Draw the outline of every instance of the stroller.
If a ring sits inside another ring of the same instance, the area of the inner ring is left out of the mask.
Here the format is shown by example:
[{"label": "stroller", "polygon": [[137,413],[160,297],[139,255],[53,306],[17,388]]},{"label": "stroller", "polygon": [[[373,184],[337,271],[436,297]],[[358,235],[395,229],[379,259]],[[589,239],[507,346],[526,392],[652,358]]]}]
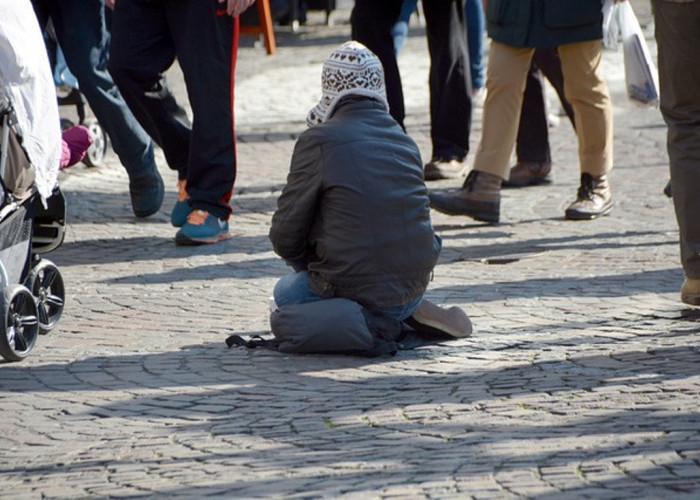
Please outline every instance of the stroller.
[{"label": "stroller", "polygon": [[58,187],[54,187],[52,194],[43,201],[34,184],[35,179],[40,173],[30,162],[22,146],[15,115],[9,99],[0,93],[0,353],[7,361],[18,361],[24,359],[34,347],[39,334],[48,334],[56,325],[64,309],[65,293],[63,280],[57,266],[40,256],[62,245],[65,234],[65,199]]}]

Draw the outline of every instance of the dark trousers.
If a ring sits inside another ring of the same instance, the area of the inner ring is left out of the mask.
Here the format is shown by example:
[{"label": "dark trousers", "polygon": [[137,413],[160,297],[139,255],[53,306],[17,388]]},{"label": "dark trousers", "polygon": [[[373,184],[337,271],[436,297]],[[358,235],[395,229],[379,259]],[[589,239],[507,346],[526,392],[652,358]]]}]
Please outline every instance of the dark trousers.
[{"label": "dark trousers", "polygon": [[351,37],[366,46],[375,53],[380,60],[384,69],[387,98],[391,116],[403,127],[405,112],[401,79],[397,62],[391,30],[393,26],[398,20],[404,0],[356,0],[351,16]]},{"label": "dark trousers", "polygon": [[543,75],[548,79],[557,93],[563,107],[573,126],[574,122],[573,109],[564,94],[564,83],[560,60],[556,48],[535,49],[531,66],[527,77],[522,106],[516,143],[516,154],[518,162],[551,163],[551,154],[548,133],[547,111]]},{"label": "dark trousers", "polygon": [[700,67],[697,63],[697,56],[700,51],[700,2],[682,3],[655,0],[653,3],[658,54],[661,112],[668,127],[667,144],[670,166],[673,200],[679,228],[681,262],[686,276],[700,280]]},{"label": "dark trousers", "polygon": [[98,121],[109,137],[112,147],[132,179],[138,178],[155,167],[152,141],[137,121],[119,92],[107,68],[110,34],[107,24],[104,0],[32,0],[41,26],[44,27],[50,18],[54,25],[58,42],[64,53],[68,67],[78,80],[80,88]]},{"label": "dark trousers", "polygon": [[[139,121],[149,134],[162,148],[169,166],[178,171],[178,178],[185,179],[192,208],[206,210],[220,218],[228,218],[231,212],[229,203],[236,175],[235,139],[233,118],[234,98],[234,75],[238,38],[238,21],[220,11],[226,6],[215,0],[117,0],[112,27],[112,41],[109,67],[123,95]],[[168,87],[164,75],[176,58],[182,70],[193,117],[192,124]]]},{"label": "dark trousers", "polygon": [[[468,152],[472,110],[469,78],[469,63],[463,5],[462,0],[426,0],[422,2],[426,25],[426,32],[431,62],[429,79],[432,151],[432,157],[464,159]],[[363,43],[378,56],[384,67],[390,113],[402,126],[405,113],[401,81],[395,55],[391,28],[400,16],[402,0],[356,0],[351,17],[353,39]]]}]

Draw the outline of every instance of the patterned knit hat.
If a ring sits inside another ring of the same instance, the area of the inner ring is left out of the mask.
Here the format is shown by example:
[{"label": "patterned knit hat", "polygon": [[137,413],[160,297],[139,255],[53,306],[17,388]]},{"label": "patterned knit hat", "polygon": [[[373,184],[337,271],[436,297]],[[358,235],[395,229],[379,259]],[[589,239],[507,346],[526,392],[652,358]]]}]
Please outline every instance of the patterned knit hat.
[{"label": "patterned knit hat", "polygon": [[322,90],[323,94],[318,104],[310,110],[307,116],[307,124],[311,127],[324,122],[330,117],[341,98],[348,95],[356,95],[365,96],[376,100],[383,104],[388,112],[389,106],[387,101],[383,68],[381,63],[375,54],[362,44],[355,41],[348,41],[335,50],[324,63],[322,73]]}]

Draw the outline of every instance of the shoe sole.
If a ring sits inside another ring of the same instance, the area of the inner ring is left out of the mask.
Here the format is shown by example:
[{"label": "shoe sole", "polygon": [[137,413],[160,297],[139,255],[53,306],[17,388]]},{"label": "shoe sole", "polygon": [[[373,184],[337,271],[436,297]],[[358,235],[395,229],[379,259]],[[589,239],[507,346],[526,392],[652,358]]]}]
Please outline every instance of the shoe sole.
[{"label": "shoe sole", "polygon": [[570,220],[593,220],[600,217],[606,216],[610,214],[612,210],[612,206],[609,206],[600,212],[596,213],[587,213],[567,210],[565,213],[565,219]]},{"label": "shoe sole", "polygon": [[454,211],[440,207],[438,207],[431,203],[430,206],[433,209],[445,214],[455,216],[466,216],[471,218],[477,221],[490,223],[491,224],[495,224],[499,223],[500,216],[495,217],[490,215],[484,215],[483,213],[479,212],[470,213]]},{"label": "shoe sole", "polygon": [[209,238],[192,238],[182,235],[178,233],[175,237],[175,241],[176,245],[183,246],[191,246],[208,244],[212,244],[227,240],[232,238],[234,236],[229,232],[221,233],[215,237]]},{"label": "shoe sole", "polygon": [[696,306],[700,306],[700,295],[690,294],[682,294],[681,297],[681,301],[686,304]]},{"label": "shoe sole", "polygon": [[447,335],[453,338],[467,338],[473,333],[471,327],[468,333],[456,331],[448,327],[443,323],[426,319],[416,312],[410,317],[403,321],[416,330],[435,335]]},{"label": "shoe sole", "polygon": [[449,179],[453,179],[461,177],[461,174],[457,173],[453,174],[448,174],[440,172],[435,172],[431,173],[425,172],[424,175],[424,181],[432,181]]},{"label": "shoe sole", "polygon": [[540,177],[532,178],[524,181],[515,181],[511,180],[503,181],[502,184],[502,188],[515,188],[535,186],[552,184],[552,179]]},{"label": "shoe sole", "polygon": [[155,208],[145,211],[138,211],[134,210],[134,213],[135,217],[140,218],[146,218],[151,216],[155,214],[161,209],[162,205],[163,198],[161,196],[160,204],[158,204]]}]

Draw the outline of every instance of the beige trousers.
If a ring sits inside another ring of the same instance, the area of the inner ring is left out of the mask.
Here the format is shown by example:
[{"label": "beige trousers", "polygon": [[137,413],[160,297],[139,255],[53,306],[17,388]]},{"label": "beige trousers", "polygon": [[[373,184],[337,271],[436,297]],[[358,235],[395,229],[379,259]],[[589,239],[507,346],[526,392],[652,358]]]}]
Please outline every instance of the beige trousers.
[{"label": "beige trousers", "polygon": [[[613,160],[612,109],[607,85],[600,75],[600,64],[602,56],[602,41],[595,40],[561,45],[558,50],[562,65],[565,95],[574,109],[580,167],[580,172],[598,176],[605,174],[612,168]],[[517,135],[524,88],[534,49],[530,48],[518,48],[492,41],[487,69],[486,96],[483,111],[482,137],[475,156],[473,170],[487,172],[507,180],[509,174],[509,163]]]}]

